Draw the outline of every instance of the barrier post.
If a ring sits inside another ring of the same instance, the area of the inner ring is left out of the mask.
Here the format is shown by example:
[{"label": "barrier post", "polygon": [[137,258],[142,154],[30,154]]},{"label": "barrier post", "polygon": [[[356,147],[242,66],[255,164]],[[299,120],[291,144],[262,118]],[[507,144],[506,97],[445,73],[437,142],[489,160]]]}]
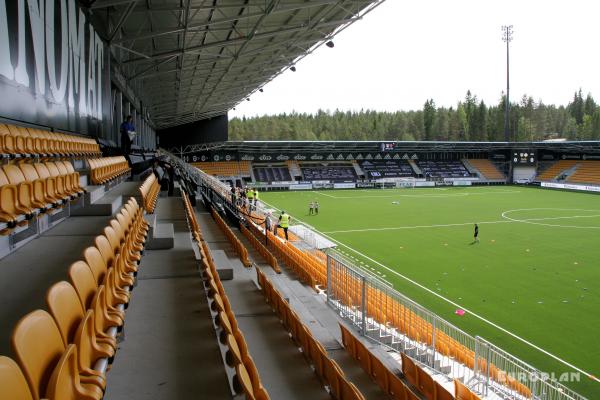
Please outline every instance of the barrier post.
[{"label": "barrier post", "polygon": [[367,332],[367,330],[366,323],[367,325],[366,316],[366,301],[367,303],[366,294],[366,278],[365,276],[361,276],[361,302],[362,324],[362,335],[365,336]]},{"label": "barrier post", "polygon": [[436,348],[436,323],[437,319],[436,318],[432,318],[432,354],[431,367],[435,369]]},{"label": "barrier post", "polygon": [[326,299],[326,303],[331,306],[330,291],[332,290],[331,275],[332,262],[330,254],[327,254],[327,263],[326,261],[327,269],[327,282]]}]

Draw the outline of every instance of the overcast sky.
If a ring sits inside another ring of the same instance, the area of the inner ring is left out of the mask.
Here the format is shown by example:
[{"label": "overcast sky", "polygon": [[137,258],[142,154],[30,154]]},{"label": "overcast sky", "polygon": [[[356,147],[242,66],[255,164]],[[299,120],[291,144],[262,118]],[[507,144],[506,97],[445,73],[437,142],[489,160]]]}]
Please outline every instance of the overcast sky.
[{"label": "overcast sky", "polygon": [[391,110],[420,109],[427,98],[433,98],[437,106],[453,106],[470,90],[487,103],[497,103],[506,84],[505,69],[506,45],[502,42],[501,25],[514,25],[514,39],[511,44],[511,100],[520,99],[525,93],[546,103],[567,104],[579,87],[600,97],[600,54],[598,47],[600,36],[599,10],[600,2],[592,0],[502,0],[418,0],[387,0],[361,20],[353,24],[334,39],[334,49],[323,46],[297,64],[297,72],[287,71],[264,87],[264,93],[257,93],[229,112],[229,117],[271,114],[294,111],[313,112],[319,109],[358,110],[362,109]]}]

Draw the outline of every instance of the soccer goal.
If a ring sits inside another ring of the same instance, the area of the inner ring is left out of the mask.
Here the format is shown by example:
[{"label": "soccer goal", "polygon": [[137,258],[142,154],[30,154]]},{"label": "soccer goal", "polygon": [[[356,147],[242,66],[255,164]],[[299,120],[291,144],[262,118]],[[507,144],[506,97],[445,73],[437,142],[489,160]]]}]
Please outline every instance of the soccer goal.
[{"label": "soccer goal", "polygon": [[415,178],[409,177],[403,178],[397,177],[399,178],[385,178],[381,179],[376,182],[376,187],[384,189],[397,188],[414,188],[416,182]]}]

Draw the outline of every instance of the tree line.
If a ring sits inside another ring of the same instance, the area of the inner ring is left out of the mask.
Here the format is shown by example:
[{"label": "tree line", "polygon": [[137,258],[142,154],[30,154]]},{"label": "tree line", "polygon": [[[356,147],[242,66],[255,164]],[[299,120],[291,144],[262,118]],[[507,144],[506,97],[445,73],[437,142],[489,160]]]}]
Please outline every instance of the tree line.
[{"label": "tree line", "polygon": [[[504,141],[504,129],[505,98],[503,94],[497,105],[488,105],[468,90],[465,98],[454,107],[437,107],[433,99],[428,99],[421,110],[386,112],[370,110],[350,111],[332,111],[319,110],[316,114],[298,113],[281,114],[248,118],[232,118],[229,123],[229,140],[383,140],[396,141],[427,140],[450,141]],[[580,88],[566,106],[547,105],[540,100],[536,102],[531,96],[524,95],[519,101],[510,104],[509,136],[511,141],[533,141],[560,138],[572,140],[600,140],[600,108],[590,93],[584,97]]]}]

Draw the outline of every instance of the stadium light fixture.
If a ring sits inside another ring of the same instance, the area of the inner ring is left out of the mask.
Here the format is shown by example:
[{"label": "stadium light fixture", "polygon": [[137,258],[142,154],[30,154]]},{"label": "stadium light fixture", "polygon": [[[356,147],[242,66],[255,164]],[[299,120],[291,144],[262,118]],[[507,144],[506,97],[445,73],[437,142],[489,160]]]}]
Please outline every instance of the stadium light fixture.
[{"label": "stadium light fixture", "polygon": [[250,98],[246,98],[246,101],[250,101]]},{"label": "stadium light fixture", "polygon": [[260,88],[259,91],[260,92],[262,93],[264,91],[263,88]]},{"label": "stadium light fixture", "polygon": [[502,33],[502,39],[506,44],[506,79],[507,81],[506,86],[505,109],[504,134],[506,143],[509,141],[509,110],[510,106],[509,93],[509,44],[513,38],[513,25],[505,25],[501,27]]},{"label": "stadium light fixture", "polygon": [[334,48],[334,46],[335,46],[333,41],[330,40],[326,42],[326,46],[330,48]]},{"label": "stadium light fixture", "polygon": [[296,72],[296,67],[295,66],[291,66],[290,69],[292,72]]}]

